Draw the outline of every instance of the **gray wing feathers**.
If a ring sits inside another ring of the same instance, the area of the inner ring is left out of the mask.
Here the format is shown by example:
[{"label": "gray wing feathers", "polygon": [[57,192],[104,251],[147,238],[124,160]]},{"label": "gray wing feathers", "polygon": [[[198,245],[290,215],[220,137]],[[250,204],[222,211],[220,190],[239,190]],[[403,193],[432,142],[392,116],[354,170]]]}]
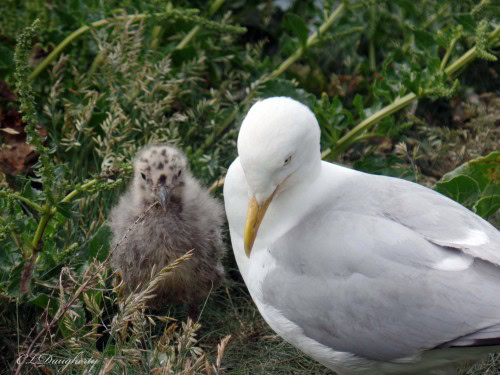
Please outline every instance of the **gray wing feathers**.
[{"label": "gray wing feathers", "polygon": [[301,326],[307,336],[331,348],[357,354],[369,359],[390,360],[410,356],[500,323],[500,268],[490,263],[476,259],[472,265],[459,273],[434,269],[432,265],[459,250],[443,248],[427,241],[413,230],[388,218],[347,212],[336,212],[326,207],[304,218],[302,223],[267,249],[276,260],[277,267],[268,274],[262,285],[264,302],[274,306],[291,321]]},{"label": "gray wing feathers", "polygon": [[[456,248],[469,255],[500,265],[500,232],[489,223],[456,202],[436,192],[421,186],[403,180],[384,177],[380,177],[381,182],[385,183],[389,190],[384,193],[384,198],[381,202],[381,213],[395,221],[417,232],[429,241],[441,246]],[[388,184],[387,179],[391,180]]]},{"label": "gray wing feathers", "polygon": [[500,345],[500,324],[496,324],[496,325],[479,330],[471,334],[461,337],[457,339],[444,344],[439,347],[453,347],[476,346],[487,346]]}]

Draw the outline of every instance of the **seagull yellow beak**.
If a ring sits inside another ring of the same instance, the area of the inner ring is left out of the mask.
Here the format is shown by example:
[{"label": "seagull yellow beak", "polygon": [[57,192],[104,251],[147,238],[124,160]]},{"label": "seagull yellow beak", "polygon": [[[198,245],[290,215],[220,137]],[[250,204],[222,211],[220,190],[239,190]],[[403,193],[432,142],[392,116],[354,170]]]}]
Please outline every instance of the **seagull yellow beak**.
[{"label": "seagull yellow beak", "polygon": [[248,204],[247,214],[244,233],[244,246],[247,257],[249,257],[260,225],[268,208],[268,207],[272,200],[274,195],[274,191],[273,194],[266,200],[262,206],[259,206],[255,196],[251,198]]}]

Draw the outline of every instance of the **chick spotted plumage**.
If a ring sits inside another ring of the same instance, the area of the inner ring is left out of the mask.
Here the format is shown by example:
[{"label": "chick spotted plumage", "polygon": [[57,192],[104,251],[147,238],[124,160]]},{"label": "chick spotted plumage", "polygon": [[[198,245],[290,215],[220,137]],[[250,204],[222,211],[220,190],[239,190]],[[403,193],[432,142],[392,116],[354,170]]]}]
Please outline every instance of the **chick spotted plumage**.
[{"label": "chick spotted plumage", "polygon": [[[134,292],[140,284],[143,288],[150,281],[153,265],[158,271],[190,250],[193,249],[193,257],[178,267],[157,287],[155,298],[149,301],[149,307],[158,308],[170,303],[196,305],[205,299],[210,292],[221,284],[224,278],[224,271],[220,260],[224,252],[221,231],[223,220],[223,206],[200,186],[189,171],[186,158],[180,150],[171,146],[163,145],[152,145],[146,147],[138,153],[134,160],[134,173],[133,182],[110,215],[110,224],[113,234],[113,247],[120,241],[128,229],[133,227],[113,253],[111,265],[115,271],[119,271],[126,286],[126,293]],[[160,202],[151,209],[137,225],[133,225],[143,212],[155,202]]]}]

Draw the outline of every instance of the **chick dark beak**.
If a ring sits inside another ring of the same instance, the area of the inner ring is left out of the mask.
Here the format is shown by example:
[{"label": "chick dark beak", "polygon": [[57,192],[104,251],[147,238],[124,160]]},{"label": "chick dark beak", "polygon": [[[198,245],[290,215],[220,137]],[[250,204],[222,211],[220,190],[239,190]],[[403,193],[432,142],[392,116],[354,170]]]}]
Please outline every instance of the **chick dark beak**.
[{"label": "chick dark beak", "polygon": [[170,193],[167,187],[167,186],[162,184],[162,185],[159,186],[158,193],[158,200],[163,209],[166,211],[168,202],[170,197]]}]

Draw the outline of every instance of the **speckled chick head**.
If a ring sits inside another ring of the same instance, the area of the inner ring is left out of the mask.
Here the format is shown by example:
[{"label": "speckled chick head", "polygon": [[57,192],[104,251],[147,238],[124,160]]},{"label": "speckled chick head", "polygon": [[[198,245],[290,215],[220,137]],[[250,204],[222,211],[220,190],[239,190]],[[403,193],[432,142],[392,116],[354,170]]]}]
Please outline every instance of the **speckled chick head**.
[{"label": "speckled chick head", "polygon": [[180,200],[183,187],[185,183],[185,177],[189,173],[188,168],[187,160],[183,153],[178,149],[169,145],[149,145],[139,151],[134,160],[134,197],[137,203],[148,205],[158,201],[165,210],[170,200],[175,199]]}]

